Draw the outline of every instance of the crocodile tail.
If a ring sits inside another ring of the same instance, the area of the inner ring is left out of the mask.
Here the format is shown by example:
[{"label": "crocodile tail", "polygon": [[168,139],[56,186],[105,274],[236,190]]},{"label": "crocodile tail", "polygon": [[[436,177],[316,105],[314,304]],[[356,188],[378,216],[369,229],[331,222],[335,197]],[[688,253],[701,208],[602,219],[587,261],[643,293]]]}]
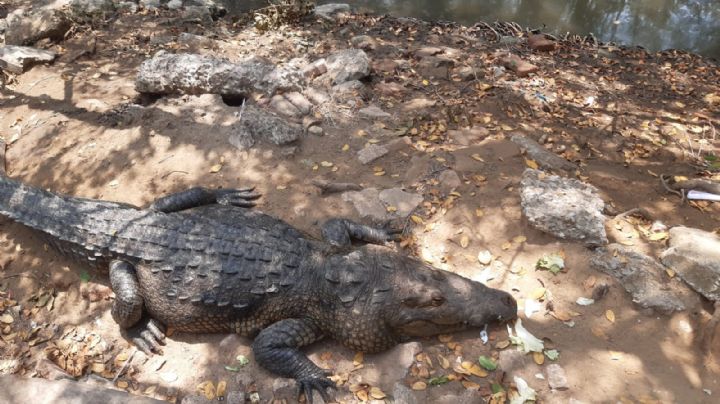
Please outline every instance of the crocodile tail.
[{"label": "crocodile tail", "polygon": [[45,231],[49,230],[48,226],[54,227],[55,218],[67,210],[67,203],[59,196],[50,192],[23,184],[17,181],[0,174],[0,215],[4,216],[30,227]]}]

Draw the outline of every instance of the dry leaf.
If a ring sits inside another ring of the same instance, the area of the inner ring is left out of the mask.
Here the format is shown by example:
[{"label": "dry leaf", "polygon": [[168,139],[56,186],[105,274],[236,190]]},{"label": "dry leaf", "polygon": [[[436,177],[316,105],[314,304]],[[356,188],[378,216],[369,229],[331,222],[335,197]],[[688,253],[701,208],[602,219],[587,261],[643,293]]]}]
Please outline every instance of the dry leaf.
[{"label": "dry leaf", "polygon": [[450,363],[448,359],[441,355],[438,355],[438,358],[440,365],[443,369],[447,369],[450,367]]},{"label": "dry leaf", "polygon": [[358,399],[359,400],[363,402],[367,402],[369,398],[368,393],[367,391],[363,389],[364,390],[359,390],[355,392],[355,394]]},{"label": "dry leaf", "polygon": [[439,335],[438,336],[438,340],[443,343],[445,343],[450,342],[453,338],[453,336],[448,334],[441,334]]},{"label": "dry leaf", "polygon": [[543,365],[545,360],[545,357],[543,353],[541,352],[533,352],[533,359],[535,363],[539,365]]},{"label": "dry leaf", "polygon": [[129,385],[127,381],[122,380],[118,380],[120,381],[117,381],[117,387],[124,389],[128,388]]},{"label": "dry leaf", "polygon": [[5,324],[10,324],[14,322],[14,318],[9,314],[5,314],[1,316],[0,317],[0,322],[4,323]]},{"label": "dry leaf", "polygon": [[531,159],[525,159],[525,162],[528,167],[537,170],[539,167],[536,161],[535,161]]},{"label": "dry leaf", "polygon": [[533,290],[529,296],[532,299],[536,300],[540,300],[545,296],[546,292],[546,288],[540,287],[539,287],[534,290]]},{"label": "dry leaf", "polygon": [[460,383],[467,389],[471,389],[475,390],[480,389],[480,385],[474,382],[466,380],[464,380]]},{"label": "dry leaf", "polygon": [[508,241],[508,242],[503,243],[501,247],[503,250],[507,250],[511,248],[512,247],[512,243]]},{"label": "dry leaf", "polygon": [[213,382],[211,381],[206,381],[197,386],[197,391],[201,392],[208,400],[213,400],[215,397],[215,390],[216,390]]},{"label": "dry leaf", "polygon": [[593,289],[597,281],[596,277],[594,276],[589,276],[583,283],[584,288],[587,289]]},{"label": "dry leaf", "polygon": [[676,272],[673,270],[669,268],[666,268],[665,270],[667,274],[670,278],[674,278],[676,276]]},{"label": "dry leaf", "polygon": [[412,389],[417,391],[424,390],[427,388],[427,384],[425,382],[419,381],[414,383],[413,383],[411,387]]},{"label": "dry leaf", "polygon": [[334,164],[332,162],[326,161],[322,161],[320,164],[321,166],[326,167],[332,167]]},{"label": "dry leaf", "polygon": [[484,159],[478,154],[476,153],[471,155],[472,158],[477,161],[484,162]]},{"label": "dry leaf", "polygon": [[615,313],[611,310],[607,310],[605,313],[605,318],[606,316],[607,320],[614,324],[615,320]]},{"label": "dry leaf", "polygon": [[364,356],[363,352],[357,352],[354,356],[353,360],[353,364],[356,366],[363,364],[364,360]]},{"label": "dry leaf", "polygon": [[572,317],[571,316],[568,312],[560,310],[558,310],[550,312],[551,315],[558,320],[565,322],[570,321]]},{"label": "dry leaf", "polygon": [[527,237],[520,235],[522,236],[515,236],[517,237],[513,238],[513,242],[517,243],[518,244],[524,243],[527,239]]},{"label": "dry leaf", "polygon": [[489,374],[488,373],[487,371],[476,364],[473,364],[468,371],[473,375],[480,377],[485,377]]},{"label": "dry leaf", "polygon": [[210,173],[216,173],[220,171],[222,169],[223,165],[221,164],[215,164],[217,165],[213,165],[210,169]]},{"label": "dry leaf", "polygon": [[498,349],[504,349],[510,346],[511,342],[508,340],[504,340],[496,343],[495,348]]},{"label": "dry leaf", "polygon": [[345,144],[342,148],[341,150],[344,151],[344,152],[349,150],[350,148],[351,147],[347,144]]},{"label": "dry leaf", "polygon": [[224,397],[226,395],[226,391],[227,387],[226,381],[223,380],[218,383],[215,394],[218,398],[220,401],[220,397]]},{"label": "dry leaf", "polygon": [[461,237],[460,244],[462,248],[466,248],[469,244],[469,237],[466,235],[464,235]]},{"label": "dry leaf", "polygon": [[484,216],[484,211],[481,209],[477,208],[476,210],[475,208],[475,216],[479,218]]},{"label": "dry leaf", "polygon": [[422,218],[416,215],[411,215],[411,217],[410,217],[413,222],[417,224],[423,224],[424,222]]},{"label": "dry leaf", "polygon": [[379,400],[383,399],[387,396],[386,395],[380,388],[376,387],[371,387],[370,390],[370,396],[374,399]]}]

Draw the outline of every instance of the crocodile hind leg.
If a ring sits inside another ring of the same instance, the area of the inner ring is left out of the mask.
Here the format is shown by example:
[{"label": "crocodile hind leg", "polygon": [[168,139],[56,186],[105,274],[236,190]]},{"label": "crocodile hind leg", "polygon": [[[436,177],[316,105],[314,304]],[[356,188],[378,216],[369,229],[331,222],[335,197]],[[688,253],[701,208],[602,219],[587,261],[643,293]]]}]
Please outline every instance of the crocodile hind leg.
[{"label": "crocodile hind leg", "polygon": [[399,241],[401,230],[385,228],[377,228],[356,223],[350,220],[344,219],[331,219],[323,224],[322,229],[322,236],[326,241],[335,246],[341,247],[350,246],[353,241],[359,241],[374,244],[383,244],[390,241]]},{"label": "crocodile hind leg", "polygon": [[202,187],[196,187],[180,192],[171,194],[160,198],[150,205],[147,209],[167,213],[176,212],[201,206],[216,204],[249,208],[255,206],[255,201],[262,195],[254,192],[254,188],[226,189],[210,189]]},{"label": "crocodile hind leg", "polygon": [[142,320],[144,303],[135,273],[135,268],[128,262],[116,260],[111,262],[109,273],[111,287],[116,296],[111,310],[112,316],[121,328],[125,329],[136,328],[140,336],[132,338],[135,345],[146,353],[156,352],[161,353],[160,346],[163,342],[165,337],[159,324],[151,319]]},{"label": "crocodile hind leg", "polygon": [[324,371],[307,358],[298,348],[312,343],[322,338],[322,334],[318,327],[310,321],[305,319],[286,319],[277,322],[262,330],[254,340],[252,347],[255,358],[262,367],[276,374],[296,379],[300,389],[300,394],[305,394],[308,403],[313,404],[313,390],[317,390],[326,402],[331,401],[326,388],[336,388],[335,384],[329,379]]}]

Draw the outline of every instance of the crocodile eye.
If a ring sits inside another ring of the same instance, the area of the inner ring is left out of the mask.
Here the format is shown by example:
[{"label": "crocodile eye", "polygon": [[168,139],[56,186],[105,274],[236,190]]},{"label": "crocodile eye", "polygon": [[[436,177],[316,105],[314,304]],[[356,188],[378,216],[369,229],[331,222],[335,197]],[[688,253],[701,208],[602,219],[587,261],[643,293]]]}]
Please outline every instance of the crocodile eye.
[{"label": "crocodile eye", "polygon": [[432,305],[438,307],[436,306],[441,306],[445,301],[446,300],[444,297],[440,296],[434,296],[432,299]]},{"label": "crocodile eye", "polygon": [[404,299],[403,298],[402,303],[406,306],[412,308],[418,307],[419,305],[419,299],[416,297],[409,297]]}]

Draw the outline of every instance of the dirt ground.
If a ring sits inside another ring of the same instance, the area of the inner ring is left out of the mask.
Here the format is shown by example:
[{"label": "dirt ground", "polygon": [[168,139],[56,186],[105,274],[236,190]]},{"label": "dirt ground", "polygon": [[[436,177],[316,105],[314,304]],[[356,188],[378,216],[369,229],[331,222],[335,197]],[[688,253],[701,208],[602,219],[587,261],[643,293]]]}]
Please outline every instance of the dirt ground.
[{"label": "dirt ground", "polygon": [[[713,231],[720,229],[720,203],[685,203],[662,187],[659,174],[718,179],[702,158],[718,151],[720,70],[716,61],[677,51],[649,54],[642,50],[561,42],[555,52],[533,52],[522,42],[504,43],[492,40],[487,31],[360,15],[349,16],[336,23],[305,22],[264,33],[224,18],[209,26],[175,24],[173,12],[123,14],[112,23],[78,27],[65,44],[44,44],[62,53],[59,61],[7,79],[0,101],[0,133],[8,144],[5,167],[9,176],[40,187],[67,194],[145,205],[160,195],[198,185],[210,187],[256,186],[263,195],[258,207],[317,237],[321,221],[339,216],[363,220],[339,195],[322,196],[310,183],[315,179],[355,183],[380,189],[399,187],[424,195],[424,202],[407,223],[405,249],[442,268],[471,277],[481,276],[477,253],[488,249],[503,270],[489,285],[509,291],[521,302],[545,288],[544,303],[571,314],[572,322],[559,321],[546,307],[522,321],[526,328],[561,355],[538,366],[530,356],[521,375],[538,393],[538,402],[715,402],[720,394],[720,374],[712,353],[700,348],[701,334],[714,309],[704,300],[689,310],[666,316],[637,308],[617,281],[589,267],[590,250],[579,244],[564,242],[531,228],[522,217],[518,189],[521,173],[530,164],[508,137],[523,133],[579,166],[578,178],[598,188],[614,214],[641,207],[667,226],[682,225]],[[323,120],[324,136],[305,135],[293,150],[261,143],[246,151],[237,150],[186,96],[147,101],[133,89],[138,65],[158,50],[187,51],[176,39],[182,31],[214,38],[213,45],[192,50],[236,60],[258,54],[279,63],[306,54],[312,61],[334,50],[350,48],[350,38],[364,33],[376,41],[375,49],[366,51],[374,63],[373,73],[352,105],[316,111]],[[0,223],[0,305],[14,299],[20,306],[21,320],[2,326],[0,359],[19,359],[18,373],[30,377],[46,355],[85,376],[112,380],[133,350],[111,318],[107,278],[49,251],[34,233],[4,219]],[[162,359],[136,360],[114,384],[135,394],[173,401],[223,381],[231,392],[250,381],[264,402],[272,397],[274,377],[254,365],[248,340],[231,335],[175,335],[170,338]],[[441,366],[441,355],[453,364],[482,355],[496,358],[509,334],[503,325],[490,328],[490,343],[483,345],[477,331],[420,341],[430,364],[420,355],[405,383],[409,385],[454,372]],[[354,402],[352,374],[357,366],[383,362],[384,354],[357,359],[354,353],[328,340],[311,346],[312,359],[351,381],[339,386],[338,401]],[[513,380],[498,369],[485,377],[472,376],[415,392],[420,400],[431,402],[476,389],[475,400],[489,397],[494,383],[511,389]],[[654,254],[663,249],[665,241],[649,241],[639,236],[636,225],[615,226],[608,220],[609,237]],[[400,136],[408,137],[410,143],[366,166],[354,157],[367,143],[385,143]],[[526,78],[498,70],[501,57],[509,51],[538,66],[540,71]],[[422,65],[415,51],[426,46],[442,47],[452,63],[446,74]],[[552,392],[546,381],[535,377],[553,362],[563,366],[571,388]],[[565,254],[567,270],[557,275],[534,269],[538,258],[557,251]],[[592,306],[577,306],[575,301],[601,282],[610,285],[608,295]],[[463,181],[452,194],[445,194],[436,174],[447,168],[455,170]],[[394,116],[377,122],[357,116],[358,107],[376,105]],[[469,126],[477,129],[469,145],[461,145],[456,136]],[[396,380],[379,377],[378,386],[389,395]],[[457,75],[460,67],[475,68],[475,77],[465,81]],[[127,115],[132,102],[143,102],[141,117]],[[238,354],[247,356],[251,363],[236,370]],[[425,107],[405,108],[411,99],[425,100]],[[215,164],[223,164],[218,173],[209,172]]]}]

